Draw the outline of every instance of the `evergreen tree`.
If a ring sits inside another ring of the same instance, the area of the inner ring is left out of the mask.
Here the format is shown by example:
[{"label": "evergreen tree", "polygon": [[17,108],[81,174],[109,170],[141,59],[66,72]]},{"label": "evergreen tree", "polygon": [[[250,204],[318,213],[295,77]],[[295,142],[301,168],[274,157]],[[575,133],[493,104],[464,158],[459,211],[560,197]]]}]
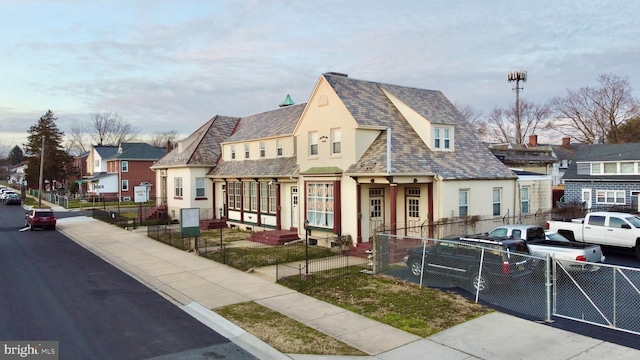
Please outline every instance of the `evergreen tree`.
[{"label": "evergreen tree", "polygon": [[55,181],[58,183],[58,187],[63,187],[67,177],[65,166],[71,163],[71,158],[66,152],[63,147],[63,139],[64,133],[60,131],[55,123],[57,119],[50,109],[47,113],[40,118],[37,124],[30,127],[27,142],[24,146],[26,155],[28,159],[27,164],[26,177],[28,185],[33,188],[38,187],[39,183],[43,139],[44,137],[44,146],[43,187],[47,181],[51,184]]},{"label": "evergreen tree", "polygon": [[11,165],[16,165],[22,162],[24,154],[23,153],[22,149],[17,145],[12,148],[8,155],[8,159]]}]

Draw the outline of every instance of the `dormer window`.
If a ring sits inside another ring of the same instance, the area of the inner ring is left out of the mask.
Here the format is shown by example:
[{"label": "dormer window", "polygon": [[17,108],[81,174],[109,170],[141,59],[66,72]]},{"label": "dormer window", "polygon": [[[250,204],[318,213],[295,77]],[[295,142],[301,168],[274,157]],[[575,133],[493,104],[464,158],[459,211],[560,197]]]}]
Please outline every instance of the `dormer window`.
[{"label": "dormer window", "polygon": [[452,150],[453,128],[449,127],[434,127],[433,132],[433,146],[434,150]]}]

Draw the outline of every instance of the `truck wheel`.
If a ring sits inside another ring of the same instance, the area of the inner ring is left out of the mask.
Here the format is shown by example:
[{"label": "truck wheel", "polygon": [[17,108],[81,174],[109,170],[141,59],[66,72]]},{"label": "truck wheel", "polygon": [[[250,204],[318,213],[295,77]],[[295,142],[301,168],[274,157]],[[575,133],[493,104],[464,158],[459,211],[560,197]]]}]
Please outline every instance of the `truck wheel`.
[{"label": "truck wheel", "polygon": [[470,280],[470,284],[472,288],[474,291],[485,292],[489,289],[489,283],[488,279],[485,274],[480,275],[478,272],[479,271],[475,269],[471,272],[472,276]]},{"label": "truck wheel", "polygon": [[408,265],[410,271],[413,276],[419,277],[422,273],[422,266],[421,261],[417,260],[417,259],[410,260],[410,261]]}]

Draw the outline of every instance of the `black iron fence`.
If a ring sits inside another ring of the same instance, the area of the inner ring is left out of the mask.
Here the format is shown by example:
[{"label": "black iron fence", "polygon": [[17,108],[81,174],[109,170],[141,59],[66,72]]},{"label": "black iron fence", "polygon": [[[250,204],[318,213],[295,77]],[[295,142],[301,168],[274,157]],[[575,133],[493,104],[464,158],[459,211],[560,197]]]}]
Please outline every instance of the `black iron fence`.
[{"label": "black iron fence", "polygon": [[125,229],[134,229],[138,228],[139,224],[137,219],[133,218],[123,217],[120,213],[113,211],[106,211],[98,209],[92,209],[92,217],[101,221],[110,223]]}]

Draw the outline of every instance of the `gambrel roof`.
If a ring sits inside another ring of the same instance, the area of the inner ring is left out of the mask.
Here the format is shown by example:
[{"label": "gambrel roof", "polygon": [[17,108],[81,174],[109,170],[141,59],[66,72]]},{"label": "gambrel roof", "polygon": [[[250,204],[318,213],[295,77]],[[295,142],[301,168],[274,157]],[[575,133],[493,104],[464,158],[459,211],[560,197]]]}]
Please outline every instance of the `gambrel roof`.
[{"label": "gambrel roof", "polygon": [[221,154],[221,143],[231,135],[238,124],[239,118],[217,115],[207,122],[185,139],[180,141],[177,147],[175,148],[155,163],[151,168],[154,169],[170,167],[197,166],[215,166],[219,159]]},{"label": "gambrel roof", "polygon": [[[387,131],[384,129],[359,160],[344,172],[352,176],[375,175],[433,175],[438,174],[445,179],[512,179],[516,176],[491,153],[475,134],[475,129],[463,117],[455,107],[440,91],[428,90],[364,81],[328,73],[323,75],[359,126],[368,127],[387,127],[391,129],[391,172],[387,173]],[[396,98],[432,124],[448,125],[454,127],[454,151],[433,151],[424,142],[386,93]]]}]

